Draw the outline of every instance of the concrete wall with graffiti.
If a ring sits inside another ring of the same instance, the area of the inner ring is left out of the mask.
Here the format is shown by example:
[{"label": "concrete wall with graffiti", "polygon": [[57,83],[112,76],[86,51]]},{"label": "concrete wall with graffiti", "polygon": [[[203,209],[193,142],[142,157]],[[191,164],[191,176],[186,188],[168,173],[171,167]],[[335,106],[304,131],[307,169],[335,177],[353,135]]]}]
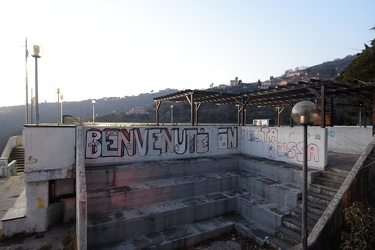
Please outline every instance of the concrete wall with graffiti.
[{"label": "concrete wall with graffiti", "polygon": [[[254,156],[266,158],[272,160],[281,161],[293,164],[303,164],[303,127],[257,127],[254,126],[250,127],[241,127],[241,153],[248,154]],[[309,167],[320,169],[324,169],[327,164],[327,157],[326,153],[327,143],[327,131],[325,128],[313,127],[308,127],[308,138],[307,155]]]},{"label": "concrete wall with graffiti", "polygon": [[[95,165],[119,163],[123,162],[165,160],[242,153],[258,157],[295,164],[302,164],[303,158],[303,127],[247,127],[224,125],[226,126],[208,126],[192,127],[188,126],[146,127],[120,127],[88,126],[84,127],[85,147],[85,162],[86,166]],[[63,177],[70,172],[75,162],[75,127],[38,126],[25,127],[24,140],[26,148],[25,157],[25,172],[30,173],[24,178],[28,181],[55,179],[59,176]],[[316,127],[308,127],[308,159],[310,167],[323,168],[327,163],[327,157],[325,153],[327,148],[327,129]],[[42,174],[36,170],[47,170]],[[335,131],[337,136],[342,133]]]},{"label": "concrete wall with graffiti", "polygon": [[328,127],[328,151],[336,152],[340,153],[357,154],[362,154],[362,153],[370,142],[372,138],[372,128],[354,127]]},{"label": "concrete wall with graffiti", "polygon": [[107,164],[112,163],[136,161],[163,160],[227,154],[240,153],[240,147],[239,143],[240,133],[240,127],[234,126],[212,126],[190,127],[177,126],[159,127],[85,127],[86,142],[85,147],[85,161],[87,165]]}]

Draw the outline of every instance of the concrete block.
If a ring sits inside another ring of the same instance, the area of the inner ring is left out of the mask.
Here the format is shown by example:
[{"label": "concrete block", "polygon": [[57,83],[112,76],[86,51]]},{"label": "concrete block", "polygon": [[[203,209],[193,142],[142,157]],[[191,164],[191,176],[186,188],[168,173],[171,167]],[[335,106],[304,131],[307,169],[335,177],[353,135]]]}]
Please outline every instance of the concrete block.
[{"label": "concrete block", "polygon": [[[189,198],[152,204],[141,208],[136,208],[115,213],[104,214],[99,218],[95,216],[95,220],[89,220],[88,232],[90,236],[89,245],[94,244],[106,244],[122,238],[126,239],[138,236],[143,234],[154,233],[176,227],[179,225],[187,224],[235,211],[236,203],[235,199],[220,192],[207,195],[197,196]],[[111,232],[112,234],[122,232],[123,236],[116,235],[112,236],[106,232]],[[99,242],[99,238],[103,238],[103,242]],[[106,235],[104,239],[102,233]]]},{"label": "concrete block", "polygon": [[127,186],[111,187],[92,194],[89,194],[88,201],[89,214],[99,213],[104,211],[109,212],[119,211],[125,208],[144,206],[155,202],[159,202],[190,197],[195,195],[199,195],[216,192],[223,192],[237,187],[237,175],[233,173],[225,173],[214,173],[195,176],[189,176],[176,178],[156,180],[145,183],[131,183]]},{"label": "concrete block", "polygon": [[49,204],[47,210],[47,227],[48,229],[52,228],[52,227],[63,223],[64,215],[64,204],[61,202],[56,202],[58,203]]},{"label": "concrete block", "polygon": [[280,205],[274,203],[270,203],[266,200],[255,196],[249,195],[242,195],[237,198],[237,211],[243,216],[248,219],[256,222],[261,224],[267,231],[271,231],[278,226],[280,226],[282,221],[282,216],[288,213],[288,209],[284,207],[278,206]]},{"label": "concrete block", "polygon": [[148,162],[128,164],[126,165],[121,165],[101,167],[86,167],[87,184],[88,188],[94,187],[115,186],[120,185],[124,183],[143,182],[150,180],[167,178],[172,177],[178,177],[190,175],[197,175],[207,173],[209,173],[238,170],[238,160],[234,157],[218,157],[218,159],[212,158],[203,158],[186,160],[174,161]]},{"label": "concrete block", "polygon": [[62,203],[64,204],[64,213],[63,211],[64,216],[63,223],[69,223],[74,222],[74,221],[76,218],[76,213],[75,215],[76,207],[76,201],[75,197],[69,197],[71,198],[66,198],[62,199]]}]

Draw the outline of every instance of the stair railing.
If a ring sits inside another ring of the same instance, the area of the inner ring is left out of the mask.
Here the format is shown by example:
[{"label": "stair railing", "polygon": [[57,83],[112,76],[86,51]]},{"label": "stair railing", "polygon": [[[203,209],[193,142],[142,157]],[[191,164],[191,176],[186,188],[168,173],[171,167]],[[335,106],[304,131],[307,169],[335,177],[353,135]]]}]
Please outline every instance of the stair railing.
[{"label": "stair railing", "polygon": [[9,176],[18,174],[17,173],[17,161],[13,161],[9,163],[8,163],[10,155],[14,147],[21,146],[22,146],[23,141],[22,140],[22,136],[18,135],[19,136],[13,136],[9,138],[0,158],[0,176],[3,177]]}]

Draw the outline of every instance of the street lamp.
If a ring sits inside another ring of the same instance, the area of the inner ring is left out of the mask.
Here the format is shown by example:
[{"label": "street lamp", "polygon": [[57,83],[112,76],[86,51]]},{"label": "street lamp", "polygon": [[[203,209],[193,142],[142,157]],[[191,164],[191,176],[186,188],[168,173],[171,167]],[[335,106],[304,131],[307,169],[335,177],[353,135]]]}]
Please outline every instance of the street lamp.
[{"label": "street lamp", "polygon": [[60,97],[61,102],[60,105],[61,103],[60,112],[60,122],[63,123],[63,100],[64,96],[62,94]]},{"label": "street lamp", "polygon": [[304,140],[303,145],[304,146],[303,151],[303,177],[302,198],[302,237],[301,237],[303,248],[305,250],[307,249],[307,239],[308,235],[307,222],[307,125],[312,124],[315,122],[319,115],[317,106],[313,103],[309,101],[301,101],[295,105],[292,109],[291,115],[293,120],[298,124],[300,124],[304,126],[303,133]]},{"label": "street lamp", "polygon": [[42,47],[38,45],[33,45],[33,50],[32,57],[36,58],[35,59],[35,107],[36,115],[35,113],[36,119],[36,125],[39,125],[39,119],[38,96],[38,68],[37,59],[42,57],[43,53]]},{"label": "street lamp", "polygon": [[27,42],[27,37],[25,40],[25,68],[26,90],[26,94],[25,111],[25,123],[28,124],[29,124],[28,101],[28,72],[27,61],[29,53],[28,51]]},{"label": "street lamp", "polygon": [[57,101],[58,101],[57,104],[57,123],[60,123],[61,122],[60,117],[61,117],[60,114],[60,102],[59,104],[60,98],[60,88],[57,88],[56,92],[58,96]]},{"label": "street lamp", "polygon": [[171,111],[171,124],[173,124],[173,111],[174,105],[172,105],[174,104],[170,105]]},{"label": "street lamp", "polygon": [[92,118],[94,124],[95,122],[95,105],[96,101],[94,100],[92,100]]}]

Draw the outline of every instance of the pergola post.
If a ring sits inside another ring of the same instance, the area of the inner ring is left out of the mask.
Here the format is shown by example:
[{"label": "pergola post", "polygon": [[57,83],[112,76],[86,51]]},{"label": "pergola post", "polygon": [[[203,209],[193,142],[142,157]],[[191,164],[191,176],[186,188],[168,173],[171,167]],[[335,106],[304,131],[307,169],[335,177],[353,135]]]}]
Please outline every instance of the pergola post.
[{"label": "pergola post", "polygon": [[194,120],[195,114],[195,107],[194,98],[194,94],[190,94],[189,96],[186,96],[186,98],[190,104],[191,109],[190,111],[191,115],[190,113],[191,119],[191,126],[194,126],[195,122],[195,118]]},{"label": "pergola post", "polygon": [[323,83],[321,86],[321,108],[320,106],[321,110],[321,128],[325,128],[326,124],[325,120],[326,112],[325,95],[325,86]]},{"label": "pergola post", "polygon": [[246,105],[242,107],[242,126],[245,126],[246,124]]},{"label": "pergola post", "polygon": [[196,103],[195,112],[196,126],[198,126],[199,110],[202,104],[203,103]]},{"label": "pergola post", "polygon": [[237,105],[238,110],[237,113],[237,118],[238,122],[237,123],[239,127],[241,124],[241,122],[242,110],[240,105]]},{"label": "pergola post", "polygon": [[[290,127],[294,127],[294,125],[293,120],[291,114],[290,116]],[[291,107],[295,106],[294,105],[293,100],[291,103]]]},{"label": "pergola post", "polygon": [[331,98],[331,111],[330,122],[330,126],[333,127],[334,127],[334,105],[333,98]]},{"label": "pergola post", "polygon": [[283,112],[284,108],[283,106],[283,108],[277,107],[278,117],[278,127],[282,126],[281,125],[280,120],[280,114]]},{"label": "pergola post", "polygon": [[156,126],[159,126],[159,114],[160,108],[162,101],[155,101],[156,103]]}]

